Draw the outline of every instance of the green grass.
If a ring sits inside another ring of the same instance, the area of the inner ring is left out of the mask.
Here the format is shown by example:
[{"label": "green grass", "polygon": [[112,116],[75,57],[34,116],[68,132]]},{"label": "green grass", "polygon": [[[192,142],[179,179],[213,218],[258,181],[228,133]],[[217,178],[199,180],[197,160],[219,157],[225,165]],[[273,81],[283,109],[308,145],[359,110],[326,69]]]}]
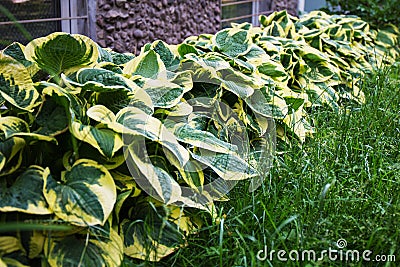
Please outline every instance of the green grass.
[{"label": "green grass", "polygon": [[372,250],[373,254],[396,255],[397,265],[400,260],[400,65],[382,70],[365,78],[362,85],[367,101],[366,105],[345,104],[343,109],[339,114],[323,109],[314,108],[312,115],[317,130],[313,138],[309,138],[302,148],[286,146],[280,142],[274,167],[264,184],[254,193],[247,193],[248,182],[243,182],[228,194],[232,201],[217,203],[218,213],[224,217],[219,224],[209,222],[198,234],[189,236],[187,245],[159,263],[144,263],[145,266],[261,266],[312,266],[396,266],[396,263],[330,261],[326,256],[324,261],[298,262],[283,262],[278,260],[276,254],[273,260],[259,261],[256,254],[266,246],[271,250],[284,250],[288,253],[292,250],[315,250],[318,256],[322,250],[337,249],[336,242],[342,238],[348,242],[345,249],[361,251]]}]

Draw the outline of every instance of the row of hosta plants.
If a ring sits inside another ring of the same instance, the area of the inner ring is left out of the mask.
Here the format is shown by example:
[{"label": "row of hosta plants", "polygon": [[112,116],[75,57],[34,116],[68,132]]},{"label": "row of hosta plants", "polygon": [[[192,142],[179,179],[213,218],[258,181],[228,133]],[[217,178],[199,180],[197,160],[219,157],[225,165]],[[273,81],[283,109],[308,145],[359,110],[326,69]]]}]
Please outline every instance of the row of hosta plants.
[{"label": "row of hosta plants", "polygon": [[357,84],[363,72],[372,70],[379,65],[393,62],[398,55],[398,30],[392,26],[380,31],[370,29],[368,24],[355,17],[327,15],[317,11],[298,19],[282,11],[260,19],[262,27],[253,27],[249,24],[236,24],[213,35],[202,35],[189,38],[180,45],[169,45],[161,41],[145,45],[138,56],[118,53],[102,48],[85,36],[56,33],[32,41],[25,46],[16,42],[0,52],[0,225],[0,266],[24,266],[46,264],[53,266],[118,266],[128,258],[157,261],[185,245],[185,237],[201,228],[203,218],[216,219],[214,201],[228,200],[227,193],[237,181],[251,178],[255,190],[268,170],[274,148],[274,132],[284,142],[300,143],[315,130],[307,115],[312,105],[339,111],[343,101],[365,102],[364,97]]}]

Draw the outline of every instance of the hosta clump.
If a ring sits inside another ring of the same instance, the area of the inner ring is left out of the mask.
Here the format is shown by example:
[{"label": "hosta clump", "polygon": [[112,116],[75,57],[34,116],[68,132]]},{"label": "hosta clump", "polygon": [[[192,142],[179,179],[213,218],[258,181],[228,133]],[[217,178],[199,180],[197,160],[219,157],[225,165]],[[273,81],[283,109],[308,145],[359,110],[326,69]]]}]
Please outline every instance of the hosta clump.
[{"label": "hosta clump", "polygon": [[[74,265],[95,266],[119,266],[125,256],[156,261],[185,244],[185,236],[201,227],[201,220],[191,211],[202,210],[214,217],[213,201],[227,198],[226,194],[238,180],[257,177],[260,172],[268,169],[268,156],[273,152],[273,135],[269,135],[274,124],[269,115],[271,108],[269,93],[260,81],[235,70],[221,57],[216,54],[203,55],[189,54],[185,44],[176,49],[160,41],[147,45],[139,56],[120,54],[101,48],[86,36],[56,33],[34,40],[25,46],[15,42],[0,53],[0,103],[2,107],[0,121],[0,212],[4,222],[8,223],[41,221],[43,230],[1,233],[0,241],[0,263],[31,265],[42,261],[54,266]],[[52,232],[45,228],[54,224],[69,225],[68,231]],[[259,186],[258,180],[252,180],[254,190]]]},{"label": "hosta clump", "polygon": [[358,83],[362,74],[382,65],[392,63],[399,55],[398,44],[399,32],[397,28],[390,25],[381,30],[371,30],[369,24],[359,18],[352,16],[336,15],[332,16],[320,11],[315,11],[305,15],[299,19],[290,15],[285,11],[273,12],[270,16],[260,16],[261,27],[254,27],[248,23],[240,24],[232,24],[231,28],[224,29],[215,35],[203,35],[187,38],[184,51],[192,52],[195,48],[197,54],[216,54],[230,64],[232,68],[260,81],[274,97],[274,117],[277,123],[277,134],[284,140],[292,136],[304,142],[306,136],[313,132],[312,124],[308,118],[308,108],[312,106],[328,106],[335,110],[339,110],[341,101],[355,101],[361,103],[365,101],[363,92],[358,88]]}]

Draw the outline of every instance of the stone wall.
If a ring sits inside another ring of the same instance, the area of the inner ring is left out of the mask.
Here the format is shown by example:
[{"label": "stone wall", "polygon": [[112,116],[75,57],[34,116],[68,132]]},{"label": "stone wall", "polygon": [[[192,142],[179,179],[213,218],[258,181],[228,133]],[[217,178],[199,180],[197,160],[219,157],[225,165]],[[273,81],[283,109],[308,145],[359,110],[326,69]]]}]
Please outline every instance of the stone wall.
[{"label": "stone wall", "polygon": [[97,40],[100,45],[104,47],[108,47],[119,52],[129,52],[138,53],[143,45],[149,42],[159,39],[163,40],[170,44],[176,44],[182,42],[186,37],[203,33],[214,33],[218,31],[220,27],[220,18],[221,8],[219,0],[97,0],[97,7],[96,21],[97,25]]},{"label": "stone wall", "polygon": [[271,10],[278,11],[286,9],[288,12],[290,14],[294,16],[298,16],[298,0],[272,0],[271,6]]}]

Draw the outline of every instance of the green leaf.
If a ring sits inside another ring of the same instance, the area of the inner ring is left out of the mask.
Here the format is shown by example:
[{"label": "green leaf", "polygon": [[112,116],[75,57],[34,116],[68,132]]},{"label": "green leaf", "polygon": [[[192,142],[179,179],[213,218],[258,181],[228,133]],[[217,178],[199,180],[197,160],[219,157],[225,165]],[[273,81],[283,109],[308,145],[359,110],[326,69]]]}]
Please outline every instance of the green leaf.
[{"label": "green leaf", "polygon": [[0,197],[2,200],[0,204],[0,211],[4,212],[17,211],[32,214],[50,214],[52,213],[47,204],[42,191],[44,179],[49,176],[49,168],[44,169],[38,166],[31,166],[22,174],[15,181],[12,186],[7,188],[5,180],[0,180],[1,185],[0,188]]},{"label": "green leaf", "polygon": [[82,226],[104,224],[112,211],[116,200],[116,188],[112,177],[106,168],[98,164],[94,160],[80,159],[74,163],[71,169],[62,173],[62,182],[58,182],[50,175],[44,178],[44,187],[43,192],[51,210],[61,219],[75,225]]},{"label": "green leaf", "polygon": [[29,73],[25,66],[20,63],[12,58],[8,56],[4,55],[0,53],[0,103],[5,100],[6,101],[17,108],[26,111],[31,112],[35,106],[40,103],[35,103],[39,97],[39,95],[34,86]]},{"label": "green leaf", "polygon": [[48,36],[35,39],[28,44],[25,49],[25,55],[28,60],[36,62],[40,68],[44,70],[53,76],[58,76],[63,73],[70,71],[74,68],[79,68],[90,65],[96,62],[99,56],[97,45],[89,38],[85,36],[77,34],[70,34],[58,32],[48,35]]}]

